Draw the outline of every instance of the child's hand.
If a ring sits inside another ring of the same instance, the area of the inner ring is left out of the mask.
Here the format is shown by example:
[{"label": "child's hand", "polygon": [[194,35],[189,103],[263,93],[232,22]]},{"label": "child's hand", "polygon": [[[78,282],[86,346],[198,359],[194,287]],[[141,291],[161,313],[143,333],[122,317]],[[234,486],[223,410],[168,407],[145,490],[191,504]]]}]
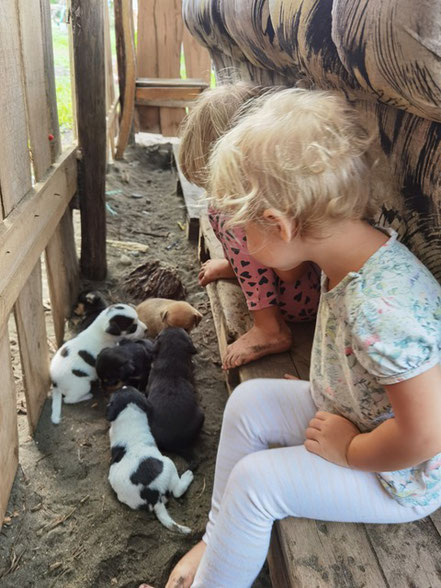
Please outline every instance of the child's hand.
[{"label": "child's hand", "polygon": [[341,416],[322,411],[318,411],[315,416],[309,423],[306,433],[305,448],[309,451],[331,462],[344,467],[349,467],[346,456],[348,446],[353,438],[360,433],[359,429],[349,420]]}]

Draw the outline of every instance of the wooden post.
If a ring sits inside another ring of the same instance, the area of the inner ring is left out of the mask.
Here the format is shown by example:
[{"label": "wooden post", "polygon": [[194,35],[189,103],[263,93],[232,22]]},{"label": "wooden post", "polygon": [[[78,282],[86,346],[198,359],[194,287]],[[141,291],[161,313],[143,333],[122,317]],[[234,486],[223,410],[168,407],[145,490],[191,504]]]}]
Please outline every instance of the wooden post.
[{"label": "wooden post", "polygon": [[107,270],[106,255],[105,181],[106,167],[106,109],[105,76],[104,13],[103,0],[71,0],[71,21],[73,36],[78,132],[80,155],[78,173],[82,239],[80,265],[82,273],[87,279],[100,280],[105,278]]}]

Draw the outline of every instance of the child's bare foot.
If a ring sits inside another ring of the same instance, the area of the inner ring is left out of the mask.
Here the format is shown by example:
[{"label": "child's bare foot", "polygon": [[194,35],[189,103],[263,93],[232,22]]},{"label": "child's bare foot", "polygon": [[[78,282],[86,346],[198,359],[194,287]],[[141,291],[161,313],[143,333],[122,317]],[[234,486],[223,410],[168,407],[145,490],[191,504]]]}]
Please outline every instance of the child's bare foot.
[{"label": "child's bare foot", "polygon": [[223,359],[223,369],[228,369],[248,363],[264,356],[285,351],[291,347],[292,337],[289,327],[284,323],[280,321],[275,327],[268,329],[255,324],[252,328],[233,343],[227,347],[227,350]]},{"label": "child's bare foot", "polygon": [[182,557],[173,569],[171,573],[165,588],[190,588],[194,579],[200,562],[206,548],[206,544],[202,541],[201,541]]},{"label": "child's bare foot", "polygon": [[199,286],[205,286],[209,283],[224,278],[234,278],[235,276],[234,270],[228,260],[224,259],[211,259],[202,264],[198,277]]}]

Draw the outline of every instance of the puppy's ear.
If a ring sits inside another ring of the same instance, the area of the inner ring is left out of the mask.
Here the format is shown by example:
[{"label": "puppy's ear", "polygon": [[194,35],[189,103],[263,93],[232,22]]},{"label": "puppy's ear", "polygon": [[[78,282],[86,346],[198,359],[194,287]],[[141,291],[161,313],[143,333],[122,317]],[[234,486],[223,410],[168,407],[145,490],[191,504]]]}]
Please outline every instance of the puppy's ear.
[{"label": "puppy's ear", "polygon": [[167,324],[166,321],[168,314],[168,310],[164,310],[160,312],[160,316],[161,320],[164,324]]},{"label": "puppy's ear", "polygon": [[118,405],[118,404],[115,400],[115,395],[112,395],[111,399],[106,408],[106,419],[110,422],[114,421],[118,415],[120,411]]},{"label": "puppy's ear", "polygon": [[119,325],[115,320],[111,319],[110,318],[109,324],[105,331],[106,333],[117,336],[121,335],[122,331],[121,332],[121,328]]},{"label": "puppy's ear", "polygon": [[193,318],[195,327],[198,326],[202,319],[202,314],[196,311]]}]

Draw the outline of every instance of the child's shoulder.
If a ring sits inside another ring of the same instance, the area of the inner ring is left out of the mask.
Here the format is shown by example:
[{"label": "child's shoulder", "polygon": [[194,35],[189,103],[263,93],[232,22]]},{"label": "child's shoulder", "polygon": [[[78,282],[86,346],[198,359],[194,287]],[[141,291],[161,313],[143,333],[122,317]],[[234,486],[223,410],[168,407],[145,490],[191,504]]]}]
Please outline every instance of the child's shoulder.
[{"label": "child's shoulder", "polygon": [[360,271],[354,274],[354,278],[347,289],[345,299],[347,315],[352,323],[364,320],[383,323],[386,327],[395,321],[416,321],[420,322],[433,321],[441,321],[441,287],[429,270],[416,258],[406,246],[397,241],[395,233],[390,240],[375,253],[366,263]]}]

